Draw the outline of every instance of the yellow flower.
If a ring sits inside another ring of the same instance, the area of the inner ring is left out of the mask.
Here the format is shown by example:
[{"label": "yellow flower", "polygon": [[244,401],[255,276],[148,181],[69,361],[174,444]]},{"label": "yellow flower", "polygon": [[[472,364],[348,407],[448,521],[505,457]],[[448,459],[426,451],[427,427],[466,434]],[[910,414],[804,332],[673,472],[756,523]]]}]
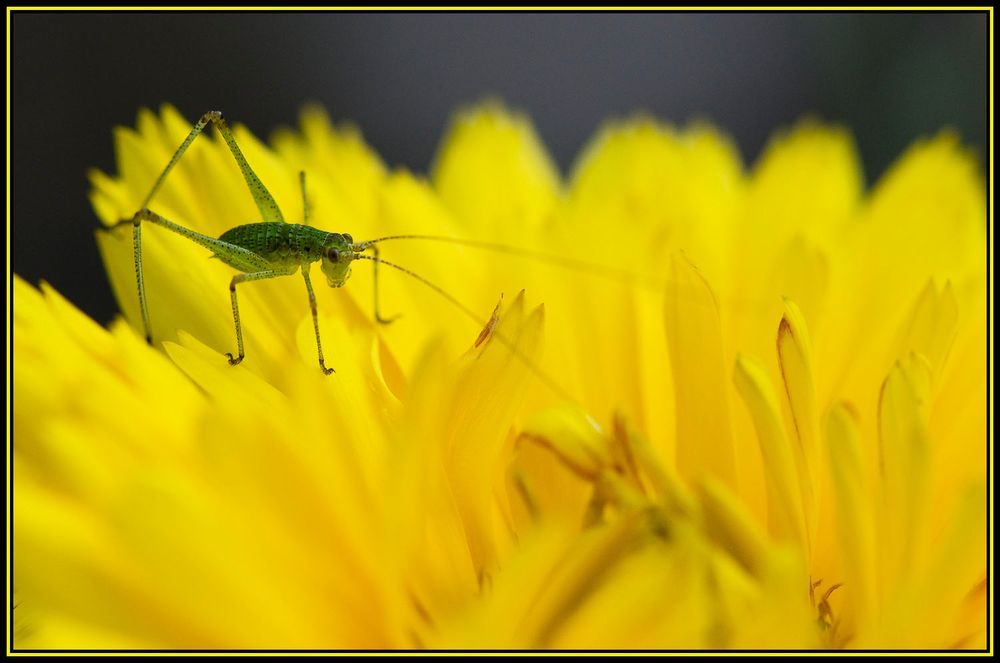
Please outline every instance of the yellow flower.
[{"label": "yellow flower", "polygon": [[[518,246],[520,254],[429,242],[385,242],[381,254],[438,284],[482,318],[475,324],[426,285],[385,269],[380,281],[383,314],[403,316],[388,328],[371,321],[372,278],[359,262],[346,288],[316,290],[329,377],[319,372],[307,294],[295,277],[248,283],[239,292],[247,359],[231,368],[222,354],[236,349],[227,287],[233,271],[184,238],[150,225],[143,233],[143,262],[154,349],[142,342],[130,231],[96,233],[124,317],[105,331],[44,284],[40,291],[14,279],[14,519],[15,647],[28,648],[653,648],[984,647],[986,570],[985,195],[972,162],[950,133],[916,144],[868,194],[846,131],[808,121],[775,138],[749,174],[729,141],[709,125],[676,130],[645,117],[606,125],[564,182],[525,119],[492,102],[458,114],[427,180],[385,166],[352,127],[333,127],[318,109],[304,112],[300,131],[280,131],[270,148],[237,126],[236,141],[291,223],[303,217],[298,171],[306,171],[312,224],[363,239],[399,234],[430,234]],[[164,217],[210,236],[260,216],[223,141],[199,138],[149,206]],[[170,107],[116,133],[119,175],[92,174],[92,202],[105,226],[132,215],[191,126]]]}]

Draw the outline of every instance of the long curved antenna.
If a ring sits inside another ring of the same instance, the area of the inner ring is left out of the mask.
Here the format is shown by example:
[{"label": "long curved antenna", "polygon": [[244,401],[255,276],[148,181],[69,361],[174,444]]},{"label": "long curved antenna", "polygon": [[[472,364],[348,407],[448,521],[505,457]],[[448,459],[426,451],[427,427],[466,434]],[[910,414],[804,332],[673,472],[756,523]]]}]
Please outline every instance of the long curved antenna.
[{"label": "long curved antenna", "polygon": [[[659,279],[620,268],[554,254],[530,250],[515,246],[501,243],[433,235],[413,234],[392,235],[354,243],[353,250],[363,251],[369,248],[375,248],[378,243],[395,240],[421,240],[434,241],[469,247],[518,256],[567,269],[597,276],[642,288],[657,295],[670,295],[671,282],[669,278]],[[728,298],[726,300],[734,313],[740,315],[752,314],[762,306],[770,306],[773,302],[761,300],[757,303]],[[718,297],[720,293],[713,291],[713,295]]]},{"label": "long curved antenna", "polygon": [[[422,283],[437,293],[452,304],[478,325],[483,328],[490,326],[493,321],[488,322],[452,295],[439,286],[420,275],[406,268],[384,259],[358,253],[354,253],[353,258],[367,260],[391,267],[408,275]],[[497,331],[494,326],[492,334],[506,347],[539,379],[558,396],[572,403],[577,403],[576,399],[569,394],[519,350],[514,343]],[[477,346],[482,343],[482,337],[477,342]],[[357,251],[358,244],[354,244]]]},{"label": "long curved antenna", "polygon": [[573,258],[524,249],[520,247],[500,243],[431,235],[409,234],[407,235],[393,235],[360,242],[354,244],[354,251],[362,251],[378,243],[394,240],[421,240],[434,241],[472,247],[497,252],[520,256],[572,270],[599,275],[610,279],[640,286],[656,292],[663,292],[663,285],[657,282],[653,278],[633,273],[626,270],[606,265],[597,264]]}]

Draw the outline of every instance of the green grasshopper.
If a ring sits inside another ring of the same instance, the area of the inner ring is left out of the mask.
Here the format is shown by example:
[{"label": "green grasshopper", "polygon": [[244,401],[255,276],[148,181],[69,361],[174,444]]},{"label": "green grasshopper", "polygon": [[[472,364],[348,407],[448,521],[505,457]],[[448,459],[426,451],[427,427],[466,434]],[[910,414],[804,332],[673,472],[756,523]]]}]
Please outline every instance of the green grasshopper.
[{"label": "green grasshopper", "polygon": [[[339,288],[350,278],[352,261],[362,259],[374,262],[374,300],[376,321],[386,325],[396,318],[385,318],[379,313],[378,282],[378,265],[384,264],[412,276],[440,294],[479,324],[483,324],[480,317],[444,290],[416,273],[381,258],[377,244],[383,241],[402,239],[425,239],[456,243],[503,251],[516,249],[480,242],[425,235],[398,235],[357,242],[348,234],[326,232],[310,226],[304,173],[299,173],[303,202],[304,224],[286,224],[277,203],[245,159],[222,113],[210,110],[203,115],[177,150],[134,215],[111,226],[111,230],[129,224],[133,226],[134,262],[140,308],[147,342],[152,343],[151,329],[143,279],[141,244],[142,223],[148,222],[170,230],[207,248],[221,261],[239,271],[231,280],[229,287],[238,349],[237,356],[226,352],[230,365],[239,364],[245,357],[244,345],[237,296],[237,286],[242,283],[290,275],[301,270],[308,294],[316,340],[319,365],[327,376],[335,370],[326,366],[319,331],[316,300],[309,273],[313,263],[318,261],[330,287]],[[210,122],[222,135],[238,165],[263,219],[259,222],[237,226],[214,238],[183,227],[150,210],[148,205],[170,172],[196,138],[202,133]],[[364,255],[370,249],[374,255]]]}]

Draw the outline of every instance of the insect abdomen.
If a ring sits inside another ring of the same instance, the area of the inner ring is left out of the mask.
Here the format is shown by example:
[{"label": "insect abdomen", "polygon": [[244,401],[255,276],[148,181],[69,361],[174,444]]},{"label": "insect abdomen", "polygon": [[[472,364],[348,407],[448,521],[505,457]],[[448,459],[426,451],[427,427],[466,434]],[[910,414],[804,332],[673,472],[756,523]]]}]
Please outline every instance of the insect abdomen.
[{"label": "insect abdomen", "polygon": [[223,233],[218,239],[246,249],[275,264],[297,264],[305,262],[312,262],[319,259],[322,245],[327,233],[308,226],[297,224],[263,222],[238,226]]}]

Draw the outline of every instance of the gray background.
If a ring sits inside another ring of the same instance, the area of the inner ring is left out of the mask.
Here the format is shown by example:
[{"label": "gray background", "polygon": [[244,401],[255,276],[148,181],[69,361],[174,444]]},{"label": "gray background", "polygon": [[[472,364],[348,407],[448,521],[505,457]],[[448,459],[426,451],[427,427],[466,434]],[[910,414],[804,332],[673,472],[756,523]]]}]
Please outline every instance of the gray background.
[{"label": "gray background", "polygon": [[16,13],[11,17],[11,229],[13,270],[33,282],[44,278],[103,324],[117,312],[92,236],[98,222],[89,207],[85,171],[94,166],[114,173],[111,130],[115,124],[133,124],[138,107],[172,102],[192,121],[207,109],[220,109],[264,138],[277,126],[294,124],[304,101],[324,103],[335,119],[352,119],[387,163],[425,171],[452,110],[491,94],[528,113],[563,171],[604,119],[642,110],[678,124],[696,116],[711,119],[735,138],[747,163],[754,161],[771,131],[808,113],[850,125],[857,138],[870,182],[916,137],[952,125],[985,156],[988,143],[988,22],[986,13],[802,13],[515,14],[171,13]]}]

